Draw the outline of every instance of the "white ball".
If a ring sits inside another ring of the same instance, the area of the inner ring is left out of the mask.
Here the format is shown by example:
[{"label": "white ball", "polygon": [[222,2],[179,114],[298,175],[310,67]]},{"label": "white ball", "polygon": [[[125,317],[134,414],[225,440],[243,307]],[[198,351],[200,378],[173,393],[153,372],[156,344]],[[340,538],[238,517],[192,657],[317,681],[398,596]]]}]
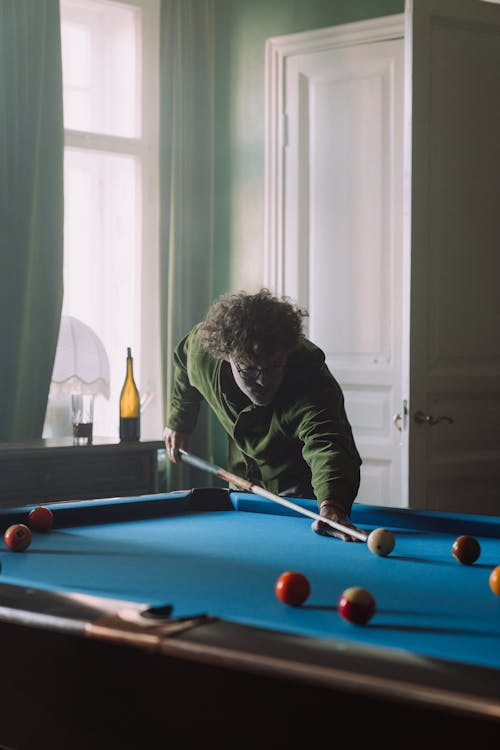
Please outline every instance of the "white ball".
[{"label": "white ball", "polygon": [[368,536],[367,541],[367,545],[371,552],[376,555],[385,557],[391,553],[395,546],[395,539],[393,533],[386,529],[382,528],[379,528],[372,531]]}]

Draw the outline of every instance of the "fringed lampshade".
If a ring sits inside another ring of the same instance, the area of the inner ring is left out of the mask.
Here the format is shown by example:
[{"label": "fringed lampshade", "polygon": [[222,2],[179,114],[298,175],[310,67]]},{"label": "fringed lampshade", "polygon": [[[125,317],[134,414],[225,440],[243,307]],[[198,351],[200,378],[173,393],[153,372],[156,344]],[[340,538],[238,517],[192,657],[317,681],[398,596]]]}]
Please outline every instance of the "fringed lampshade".
[{"label": "fringed lampshade", "polygon": [[101,340],[91,328],[73,316],[62,316],[50,390],[50,397],[54,398],[71,396],[72,426],[73,437],[76,444],[91,444],[93,437],[94,398],[99,395],[109,398],[110,376],[109,360]]},{"label": "fringed lampshade", "polygon": [[108,355],[100,339],[94,331],[87,325],[73,316],[62,316],[51,384],[51,395],[102,395],[108,399],[109,395],[110,372]]}]

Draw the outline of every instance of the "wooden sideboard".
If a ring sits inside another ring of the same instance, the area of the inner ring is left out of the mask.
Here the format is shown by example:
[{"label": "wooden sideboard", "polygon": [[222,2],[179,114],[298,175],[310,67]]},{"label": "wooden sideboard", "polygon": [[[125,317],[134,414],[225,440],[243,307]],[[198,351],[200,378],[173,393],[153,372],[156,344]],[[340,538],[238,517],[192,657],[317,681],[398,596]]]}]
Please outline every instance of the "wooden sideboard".
[{"label": "wooden sideboard", "polygon": [[160,487],[158,455],[160,449],[164,449],[164,441],[146,441],[123,443],[113,439],[95,439],[91,445],[74,445],[72,438],[31,441],[24,443],[0,443],[0,507],[63,501],[108,497],[129,496],[154,493],[165,489]]}]

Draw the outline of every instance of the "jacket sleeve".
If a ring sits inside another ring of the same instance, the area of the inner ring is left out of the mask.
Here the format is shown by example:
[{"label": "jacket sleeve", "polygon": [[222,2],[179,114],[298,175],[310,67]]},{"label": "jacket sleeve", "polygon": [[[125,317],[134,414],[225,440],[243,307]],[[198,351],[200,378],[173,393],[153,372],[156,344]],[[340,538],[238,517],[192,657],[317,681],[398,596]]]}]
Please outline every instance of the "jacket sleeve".
[{"label": "jacket sleeve", "polygon": [[190,351],[194,334],[191,330],[179,343],[174,351],[174,379],[169,407],[167,422],[168,427],[179,432],[190,434],[194,431],[198,417],[203,396],[191,383],[188,375]]},{"label": "jacket sleeve", "polygon": [[348,515],[359,490],[361,460],[355,444],[350,425],[345,412],[343,395],[336,383],[331,383],[326,386],[319,387],[311,398],[306,398],[297,404],[296,417],[296,433],[302,443],[302,454],[311,471],[311,481],[319,505],[326,500],[336,501],[342,504]]}]

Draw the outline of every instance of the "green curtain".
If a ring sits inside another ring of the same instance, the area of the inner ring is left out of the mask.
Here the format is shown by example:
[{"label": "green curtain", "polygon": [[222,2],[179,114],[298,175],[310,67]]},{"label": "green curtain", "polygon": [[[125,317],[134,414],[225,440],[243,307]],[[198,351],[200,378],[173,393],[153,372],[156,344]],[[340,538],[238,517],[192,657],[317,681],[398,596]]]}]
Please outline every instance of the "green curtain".
[{"label": "green curtain", "polygon": [[[172,384],[172,353],[175,345],[188,329],[202,318],[212,300],[214,153],[213,81],[214,59],[213,0],[162,0],[160,26],[160,244],[161,251],[160,292],[164,402],[167,411]],[[210,479],[187,466],[174,467],[170,463],[167,467],[167,482],[169,489],[212,483]],[[191,447],[193,452],[210,460],[212,456],[211,417],[203,409]]]},{"label": "green curtain", "polygon": [[0,5],[0,385],[0,442],[14,442],[41,437],[57,341],[63,294],[63,127],[59,0],[1,0]]}]

